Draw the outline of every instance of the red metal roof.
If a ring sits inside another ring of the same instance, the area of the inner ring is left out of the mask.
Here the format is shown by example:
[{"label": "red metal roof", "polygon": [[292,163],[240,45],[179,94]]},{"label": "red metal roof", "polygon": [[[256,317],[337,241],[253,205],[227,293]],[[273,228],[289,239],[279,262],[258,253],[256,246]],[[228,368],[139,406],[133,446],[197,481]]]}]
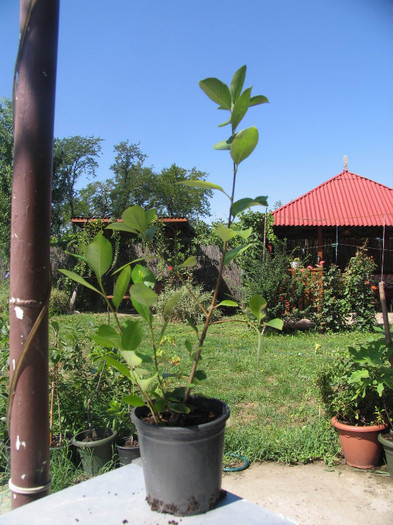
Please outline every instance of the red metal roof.
[{"label": "red metal roof", "polygon": [[356,174],[344,170],[344,171],[296,199],[281,207],[273,212],[275,226],[393,226],[393,189]]}]

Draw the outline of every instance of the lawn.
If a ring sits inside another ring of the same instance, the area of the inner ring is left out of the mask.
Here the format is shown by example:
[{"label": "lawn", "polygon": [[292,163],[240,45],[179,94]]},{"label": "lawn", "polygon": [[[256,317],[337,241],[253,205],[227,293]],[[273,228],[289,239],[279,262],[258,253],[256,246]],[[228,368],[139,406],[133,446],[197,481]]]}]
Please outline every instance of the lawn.
[{"label": "lawn", "polygon": [[[339,455],[339,446],[337,436],[324,415],[315,384],[315,377],[333,358],[334,353],[345,349],[348,345],[365,340],[370,335],[358,332],[323,335],[311,332],[305,333],[284,334],[271,332],[266,335],[260,362],[258,368],[254,334],[242,325],[235,323],[225,323],[211,327],[205,346],[200,368],[206,372],[207,378],[197,385],[195,392],[214,397],[218,397],[228,403],[231,413],[226,432],[225,452],[241,453],[251,461],[270,460],[288,463],[305,463],[321,459],[331,465]],[[107,316],[103,314],[81,314],[70,316],[59,316],[53,319],[59,323],[63,356],[59,361],[68,361],[59,383],[62,411],[63,431],[75,432],[85,425],[85,406],[87,396],[96,383],[99,359],[92,359],[100,356],[100,351],[94,348],[88,336],[94,327],[107,322]],[[102,387],[92,402],[93,416],[97,424],[117,425],[122,434],[129,425],[129,419],[126,407],[121,408],[117,402],[128,388],[128,382],[111,369],[107,369]],[[166,342],[162,347],[164,368],[187,376],[191,359],[183,342],[193,337],[193,330],[185,325],[175,324],[168,329]],[[148,353],[149,349],[147,345],[142,351]],[[3,357],[8,350],[3,346]]]}]

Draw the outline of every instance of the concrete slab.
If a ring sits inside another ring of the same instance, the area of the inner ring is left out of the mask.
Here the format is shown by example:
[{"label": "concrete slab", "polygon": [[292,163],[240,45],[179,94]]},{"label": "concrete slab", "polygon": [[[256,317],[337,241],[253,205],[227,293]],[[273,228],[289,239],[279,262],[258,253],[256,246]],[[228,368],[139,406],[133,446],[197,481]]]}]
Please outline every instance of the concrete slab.
[{"label": "concrete slab", "polygon": [[142,467],[135,464],[130,464],[41,499],[0,516],[0,524],[19,525],[25,523],[32,525],[57,525],[74,524],[81,525],[93,523],[100,524],[177,525],[200,525],[204,524],[227,525],[250,524],[285,525],[297,523],[280,515],[239,497],[229,492],[217,508],[203,515],[179,518],[170,515],[153,512],[145,501],[145,493]]}]

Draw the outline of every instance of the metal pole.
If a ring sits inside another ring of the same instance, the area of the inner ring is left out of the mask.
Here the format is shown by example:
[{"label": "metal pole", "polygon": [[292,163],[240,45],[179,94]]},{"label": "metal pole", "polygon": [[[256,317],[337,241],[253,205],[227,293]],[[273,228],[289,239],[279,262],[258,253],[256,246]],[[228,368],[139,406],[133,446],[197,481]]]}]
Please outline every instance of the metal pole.
[{"label": "metal pole", "polygon": [[11,382],[9,399],[10,419],[11,471],[10,487],[12,494],[12,508],[16,508],[48,494],[50,485],[49,468],[48,379],[48,325],[47,302],[51,279],[49,251],[53,132],[59,8],[59,0],[20,0],[21,42],[16,65],[16,91],[14,95],[14,143],[15,149],[11,220],[10,307],[10,378]]}]

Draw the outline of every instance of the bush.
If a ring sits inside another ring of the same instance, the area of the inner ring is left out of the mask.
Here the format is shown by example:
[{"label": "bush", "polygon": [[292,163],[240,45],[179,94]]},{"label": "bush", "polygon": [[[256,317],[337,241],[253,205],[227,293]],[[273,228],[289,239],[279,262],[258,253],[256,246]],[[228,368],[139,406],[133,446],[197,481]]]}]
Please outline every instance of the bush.
[{"label": "bush", "polygon": [[66,314],[70,312],[69,297],[67,293],[59,289],[53,288],[51,292],[50,300],[49,304],[51,312],[58,315]]},{"label": "bush", "polygon": [[[195,325],[203,321],[204,317],[203,313],[195,301],[187,291],[185,287],[167,287],[159,296],[155,306],[156,308],[156,312],[160,317],[164,317],[164,308],[167,301],[173,297],[177,292],[181,292],[181,296],[173,310],[172,317],[172,321],[185,322],[188,320],[192,321]],[[212,298],[212,292],[204,291],[203,287],[199,285],[191,285],[190,288],[193,294],[204,307],[206,309],[210,305]],[[216,320],[220,317],[220,313],[218,309],[214,309],[214,320]]]}]

